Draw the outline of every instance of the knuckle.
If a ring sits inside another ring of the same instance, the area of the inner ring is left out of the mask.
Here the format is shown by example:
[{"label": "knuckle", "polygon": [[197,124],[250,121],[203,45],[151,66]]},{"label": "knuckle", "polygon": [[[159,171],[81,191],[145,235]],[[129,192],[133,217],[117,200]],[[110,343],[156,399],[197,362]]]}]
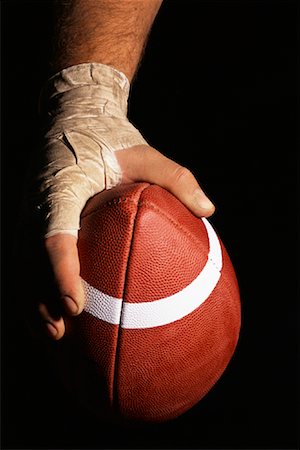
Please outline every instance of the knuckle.
[{"label": "knuckle", "polygon": [[59,245],[59,236],[54,235],[54,236],[49,237],[44,240],[44,243],[46,250],[50,251],[57,248]]},{"label": "knuckle", "polygon": [[193,178],[193,176],[190,170],[187,168],[183,166],[178,165],[175,169],[173,173],[173,178],[175,183],[185,183],[189,181]]},{"label": "knuckle", "polygon": [[44,240],[44,245],[46,249],[49,254],[64,254],[67,250],[71,248],[71,244],[73,243],[73,237],[63,234],[57,234],[52,236],[48,237]]}]

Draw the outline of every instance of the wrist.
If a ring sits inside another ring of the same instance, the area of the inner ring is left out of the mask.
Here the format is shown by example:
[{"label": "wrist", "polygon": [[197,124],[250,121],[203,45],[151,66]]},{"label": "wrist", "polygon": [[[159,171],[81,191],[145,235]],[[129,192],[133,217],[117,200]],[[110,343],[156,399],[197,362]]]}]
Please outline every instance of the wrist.
[{"label": "wrist", "polygon": [[[130,84],[125,74],[115,69],[114,67],[98,63],[85,63],[68,67],[52,76],[47,82],[42,90],[40,98],[40,109],[41,113],[47,111],[49,117],[53,117],[64,114],[74,117],[75,109],[80,106],[81,110],[85,109],[85,114],[88,113],[92,116],[105,113],[112,116],[127,116],[127,105],[130,88]],[[80,117],[80,111],[78,113]]]}]

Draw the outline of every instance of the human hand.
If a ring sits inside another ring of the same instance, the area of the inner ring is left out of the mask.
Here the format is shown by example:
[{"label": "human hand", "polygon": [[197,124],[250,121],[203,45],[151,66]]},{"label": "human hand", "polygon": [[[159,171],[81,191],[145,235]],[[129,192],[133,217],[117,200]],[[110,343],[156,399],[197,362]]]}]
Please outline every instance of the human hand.
[{"label": "human hand", "polygon": [[[47,333],[52,339],[59,340],[65,334],[65,324],[64,317],[78,315],[83,311],[85,300],[80,275],[80,266],[77,248],[77,234],[80,214],[87,200],[94,195],[121,182],[128,183],[142,181],[159,185],[172,193],[196,215],[200,217],[208,217],[214,213],[214,207],[202,190],[191,172],[168,158],[152,147],[148,146],[136,129],[124,118],[94,114],[89,107],[89,119],[86,118],[80,105],[71,106],[72,114],[63,114],[61,118],[58,113],[64,112],[65,99],[53,117],[61,119],[53,121],[48,134],[47,163],[40,176],[43,196],[42,208],[46,207],[45,221],[46,225],[45,246],[54,277],[61,306],[61,314],[52,316],[47,302],[41,301],[39,305],[39,312]],[[79,129],[74,122],[74,111],[81,116]],[[99,145],[103,147],[105,142],[106,154],[93,151]],[[71,169],[70,158],[74,158],[73,153],[76,160]],[[97,164],[97,158],[103,157],[102,164]],[[70,91],[65,98],[70,102]],[[113,152],[108,152],[109,147],[113,147]],[[58,149],[57,141],[62,148]],[[99,109],[99,97],[97,103]]]}]

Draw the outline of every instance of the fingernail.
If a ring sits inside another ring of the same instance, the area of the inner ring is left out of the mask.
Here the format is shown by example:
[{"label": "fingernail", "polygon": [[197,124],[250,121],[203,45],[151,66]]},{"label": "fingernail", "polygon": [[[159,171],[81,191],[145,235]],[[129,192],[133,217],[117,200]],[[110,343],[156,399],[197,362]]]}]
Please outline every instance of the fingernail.
[{"label": "fingernail", "polygon": [[200,209],[205,209],[209,210],[213,208],[215,208],[214,207],[213,203],[209,200],[201,190],[198,189],[194,191],[194,200],[196,204],[196,206],[202,208]]},{"label": "fingernail", "polygon": [[63,297],[63,302],[65,307],[67,311],[68,312],[72,314],[76,314],[78,311],[78,307],[74,300],[70,297],[67,296]]},{"label": "fingernail", "polygon": [[53,337],[57,335],[57,330],[53,324],[49,322],[45,322],[45,325],[47,333],[50,337]]}]

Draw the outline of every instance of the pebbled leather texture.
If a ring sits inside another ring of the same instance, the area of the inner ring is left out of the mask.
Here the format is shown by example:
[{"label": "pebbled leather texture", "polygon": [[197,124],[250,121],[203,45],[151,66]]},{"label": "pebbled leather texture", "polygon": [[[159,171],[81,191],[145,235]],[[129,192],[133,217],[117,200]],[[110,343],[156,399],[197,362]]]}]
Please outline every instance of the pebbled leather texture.
[{"label": "pebbled leather texture", "polygon": [[[92,362],[96,376],[87,379],[83,377],[75,388],[79,391],[83,385],[90,384],[90,390],[96,392],[94,401],[96,405],[99,386],[106,391],[99,398],[99,410],[104,406],[118,418],[141,421],[163,421],[173,419],[186,411],[203,398],[222,375],[230,360],[237,345],[240,327],[240,305],[239,290],[235,272],[225,247],[220,240],[223,264],[219,280],[209,297],[195,310],[181,319],[165,325],[148,328],[130,329],[98,319],[85,311],[76,318],[76,346],[79,341],[87,361]],[[145,183],[121,186],[96,196],[89,202],[82,216],[78,245],[81,264],[81,276],[87,283],[108,295],[126,303],[153,302],[177,293],[190,284],[201,272],[207,262],[209,250],[209,241],[203,221],[195,216],[170,193],[158,186]],[[83,357],[78,364],[85,364]]]}]

